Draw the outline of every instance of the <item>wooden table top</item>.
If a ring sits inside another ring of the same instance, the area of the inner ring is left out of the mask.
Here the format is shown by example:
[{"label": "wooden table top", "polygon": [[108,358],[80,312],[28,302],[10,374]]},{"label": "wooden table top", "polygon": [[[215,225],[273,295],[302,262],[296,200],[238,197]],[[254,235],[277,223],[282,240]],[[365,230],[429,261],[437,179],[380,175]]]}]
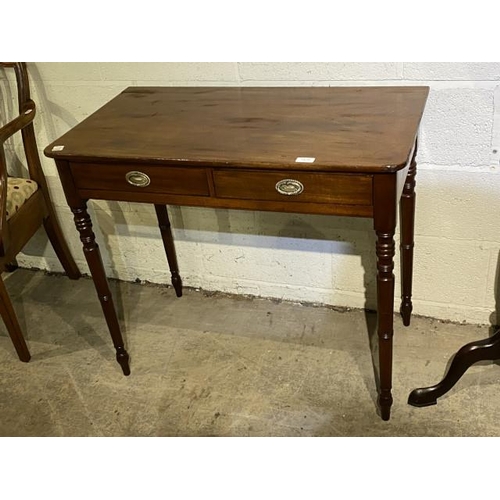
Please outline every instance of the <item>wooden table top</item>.
[{"label": "wooden table top", "polygon": [[[47,147],[44,153],[51,158],[78,161],[129,161],[175,165],[191,165],[336,171],[385,172],[398,170],[406,165],[413,146],[428,94],[429,87],[385,87],[130,87]],[[315,158],[313,163],[296,162],[297,158]]]}]

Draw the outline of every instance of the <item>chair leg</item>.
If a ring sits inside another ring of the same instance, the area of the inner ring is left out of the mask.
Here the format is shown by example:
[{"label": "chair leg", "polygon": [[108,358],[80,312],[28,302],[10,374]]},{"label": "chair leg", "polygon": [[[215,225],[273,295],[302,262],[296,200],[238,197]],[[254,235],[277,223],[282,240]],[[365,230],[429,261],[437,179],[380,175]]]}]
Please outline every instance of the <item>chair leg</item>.
[{"label": "chair leg", "polygon": [[13,272],[18,269],[18,264],[16,259],[13,260],[13,261],[7,264],[5,264],[5,271],[11,273],[9,272]]},{"label": "chair leg", "polygon": [[0,313],[16,350],[20,360],[27,363],[31,357],[16,316],[15,312],[1,276],[0,277]]},{"label": "chair leg", "polygon": [[81,275],[79,270],[71,254],[61,230],[60,226],[55,217],[55,215],[52,211],[43,221],[44,227],[57,256],[59,259],[66,273],[70,279],[79,279]]}]

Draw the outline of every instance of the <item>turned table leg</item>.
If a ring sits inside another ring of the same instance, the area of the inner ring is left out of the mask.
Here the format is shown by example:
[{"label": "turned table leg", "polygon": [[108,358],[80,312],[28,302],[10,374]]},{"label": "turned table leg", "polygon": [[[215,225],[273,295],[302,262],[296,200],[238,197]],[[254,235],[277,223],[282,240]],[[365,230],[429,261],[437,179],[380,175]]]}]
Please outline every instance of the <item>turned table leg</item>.
[{"label": "turned table leg", "polygon": [[381,413],[382,420],[389,420],[390,416],[390,410],[393,400],[391,392],[392,384],[393,333],[393,312],[394,290],[394,276],[393,272],[394,264],[393,259],[395,251],[394,232],[385,233],[377,232],[377,241],[376,245],[377,261],[377,288],[378,322],[379,364],[379,372],[380,382],[378,403]]},{"label": "turned table leg", "polygon": [[116,351],[116,358],[122,369],[124,375],[130,375],[129,356],[125,348],[119,324],[101,257],[98,245],[95,240],[95,235],[93,232],[91,219],[87,211],[86,203],[84,202],[80,207],[71,207],[74,217],[76,227],[80,234],[80,238],[83,244],[83,249],[94,283]]},{"label": "turned table leg", "polygon": [[469,343],[465,345],[456,353],[448,370],[445,376],[440,382],[433,386],[413,390],[409,396],[408,403],[413,406],[417,407],[421,407],[433,405],[437,403],[437,398],[441,397],[452,388],[465,373],[469,367],[478,362],[487,360],[492,361],[500,359],[500,329],[490,338]]},{"label": "turned table leg", "polygon": [[412,293],[413,260],[414,242],[415,199],[416,154],[416,146],[405,182],[403,191],[400,202],[400,216],[401,241],[400,245],[401,257],[401,274],[402,278],[401,289],[401,303],[400,312],[405,326],[409,326],[410,322],[411,314],[413,308],[411,299]]},{"label": "turned table leg", "polygon": [[376,245],[377,267],[377,302],[378,324],[377,330],[378,338],[379,386],[378,403],[382,420],[389,420],[391,407],[393,402],[392,392],[393,333],[394,295],[395,281],[393,272],[394,266],[395,245],[394,238],[396,223],[397,192],[396,181],[396,175],[387,174],[374,177],[374,226],[377,238]]},{"label": "turned table leg", "polygon": [[173,238],[169,219],[167,209],[165,205],[155,205],[155,208],[163,242],[171,274],[171,281],[176,293],[177,297],[182,297],[182,281],[179,273],[177,260]]}]

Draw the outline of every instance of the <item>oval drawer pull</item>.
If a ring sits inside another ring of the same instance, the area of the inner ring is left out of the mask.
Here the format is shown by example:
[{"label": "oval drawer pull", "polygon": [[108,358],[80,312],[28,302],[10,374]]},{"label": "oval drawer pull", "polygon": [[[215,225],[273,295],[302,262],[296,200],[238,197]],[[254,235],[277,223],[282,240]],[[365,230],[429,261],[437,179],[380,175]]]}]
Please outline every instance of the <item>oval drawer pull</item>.
[{"label": "oval drawer pull", "polygon": [[138,187],[145,187],[149,185],[151,181],[150,177],[146,174],[142,172],[138,171],[129,171],[125,177],[127,182],[131,185]]},{"label": "oval drawer pull", "polygon": [[303,192],[304,188],[303,184],[300,181],[292,179],[284,179],[277,182],[275,187],[278,192],[283,195],[298,195]]}]

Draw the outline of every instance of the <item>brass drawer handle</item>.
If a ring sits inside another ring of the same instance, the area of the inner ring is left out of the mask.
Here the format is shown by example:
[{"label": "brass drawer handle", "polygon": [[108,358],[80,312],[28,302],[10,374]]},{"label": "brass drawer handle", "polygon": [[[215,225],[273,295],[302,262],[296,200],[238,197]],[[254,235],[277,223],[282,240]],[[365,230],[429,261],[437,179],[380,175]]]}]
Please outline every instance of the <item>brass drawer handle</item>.
[{"label": "brass drawer handle", "polygon": [[300,181],[292,179],[284,179],[277,182],[275,187],[278,192],[283,195],[298,195],[303,192],[304,188],[303,184]]},{"label": "brass drawer handle", "polygon": [[137,187],[145,187],[149,185],[151,181],[150,177],[146,174],[142,172],[136,171],[129,171],[125,177],[127,182],[131,185]]}]

